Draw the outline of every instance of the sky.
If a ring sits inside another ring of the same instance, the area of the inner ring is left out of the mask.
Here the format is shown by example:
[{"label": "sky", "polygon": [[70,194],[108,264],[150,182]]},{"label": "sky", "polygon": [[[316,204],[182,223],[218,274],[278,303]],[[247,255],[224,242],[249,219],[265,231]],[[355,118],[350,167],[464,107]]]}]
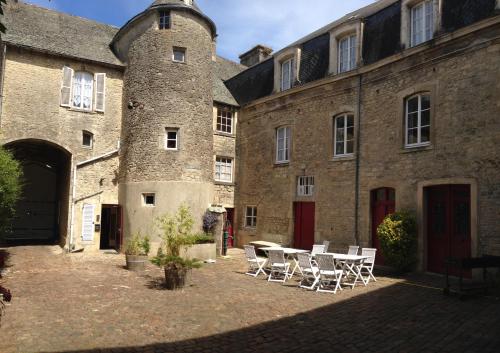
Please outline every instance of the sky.
[{"label": "sky", "polygon": [[[374,0],[199,0],[195,0],[204,13],[214,21],[218,29],[217,50],[219,55],[238,62],[238,56],[258,44],[266,45],[277,51],[348,13],[374,2]],[[154,0],[25,0],[25,2],[34,4],[120,27],[131,18],[149,6]]]}]

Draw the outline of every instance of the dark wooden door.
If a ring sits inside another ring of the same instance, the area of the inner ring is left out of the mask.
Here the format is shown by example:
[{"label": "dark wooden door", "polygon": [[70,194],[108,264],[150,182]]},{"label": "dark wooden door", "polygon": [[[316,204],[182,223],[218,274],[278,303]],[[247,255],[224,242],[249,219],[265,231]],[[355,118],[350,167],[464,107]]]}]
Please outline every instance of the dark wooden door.
[{"label": "dark wooden door", "polygon": [[294,247],[300,249],[311,250],[313,246],[314,242],[315,224],[315,203],[311,202],[295,202],[294,205],[295,227],[294,228]]},{"label": "dark wooden door", "polygon": [[[445,273],[445,261],[449,258],[467,258],[471,256],[470,201],[470,185],[443,185],[427,188],[427,266],[429,271],[439,273]],[[451,274],[458,275],[454,270]],[[465,276],[471,276],[468,272]]]},{"label": "dark wooden door", "polygon": [[380,242],[377,234],[377,230],[378,226],[382,223],[386,216],[395,212],[395,190],[392,188],[381,188],[376,190],[372,191],[371,199],[372,201],[371,205],[372,219],[372,246],[377,249],[376,264],[381,265],[385,263],[381,250]]}]

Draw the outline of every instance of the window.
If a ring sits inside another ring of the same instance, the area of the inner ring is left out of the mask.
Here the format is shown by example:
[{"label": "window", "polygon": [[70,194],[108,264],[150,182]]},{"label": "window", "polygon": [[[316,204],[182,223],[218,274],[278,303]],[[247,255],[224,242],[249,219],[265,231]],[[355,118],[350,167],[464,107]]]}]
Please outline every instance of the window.
[{"label": "window", "polygon": [[344,114],[335,118],[335,125],[334,148],[334,156],[344,156],[349,155],[354,153],[354,116],[351,114]]},{"label": "window", "polygon": [[93,148],[93,134],[89,132],[85,131],[83,131],[82,134],[82,145],[85,147]]},{"label": "window", "polygon": [[343,38],[339,41],[338,48],[338,56],[339,54],[338,60],[339,66],[338,73],[346,72],[352,70],[356,68],[357,57],[356,53],[357,39],[356,35],[350,35]]},{"label": "window", "polygon": [[159,28],[160,30],[169,29],[171,28],[171,21],[170,12],[166,11],[161,11],[160,14]]},{"label": "window", "polygon": [[434,30],[434,17],[433,0],[428,0],[422,2],[411,8],[411,46],[415,46],[420,44],[433,38]]},{"label": "window", "polygon": [[142,193],[143,205],[143,206],[154,207],[155,205],[155,194],[153,193],[144,193],[143,195]]},{"label": "window", "polygon": [[76,72],[73,79],[73,92],[72,107],[85,110],[92,110],[92,101],[94,80],[92,79],[94,78],[92,74],[84,72]]},{"label": "window", "polygon": [[297,187],[297,195],[300,196],[312,196],[314,192],[314,177],[310,176],[300,176],[299,178],[298,176]]},{"label": "window", "polygon": [[165,149],[168,150],[178,150],[178,129],[171,129],[167,128],[165,132]]},{"label": "window", "polygon": [[232,111],[226,108],[217,108],[217,119],[216,130],[220,132],[231,134],[232,134],[233,115]]},{"label": "window", "polygon": [[232,182],[232,178],[233,160],[230,158],[220,157],[216,157],[215,174],[215,180],[217,181],[230,183]]},{"label": "window", "polygon": [[412,147],[426,145],[430,144],[430,131],[431,119],[430,94],[418,94],[418,95],[411,97],[406,100],[406,129],[406,147]]},{"label": "window", "polygon": [[294,59],[290,59],[285,61],[281,64],[281,91],[289,90],[292,86],[294,74],[294,70],[293,67],[294,63]]},{"label": "window", "polygon": [[276,163],[284,163],[289,162],[290,158],[289,154],[290,148],[290,139],[291,127],[282,127],[277,129],[276,150]]},{"label": "window", "polygon": [[248,227],[252,228],[256,228],[257,222],[257,207],[253,206],[247,206],[246,209],[245,222],[245,226]]},{"label": "window", "polygon": [[186,61],[186,49],[184,48],[173,47],[173,55],[172,59],[174,62],[178,62],[183,63]]}]

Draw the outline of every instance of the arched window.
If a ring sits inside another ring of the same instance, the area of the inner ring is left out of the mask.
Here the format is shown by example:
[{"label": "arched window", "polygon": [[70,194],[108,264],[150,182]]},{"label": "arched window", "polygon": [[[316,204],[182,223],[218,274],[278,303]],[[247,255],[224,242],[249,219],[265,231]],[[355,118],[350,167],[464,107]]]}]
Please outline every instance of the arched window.
[{"label": "arched window", "polygon": [[77,72],[74,74],[73,85],[73,92],[72,107],[85,110],[92,110],[92,103],[93,91],[94,77],[92,74],[85,72]]},{"label": "arched window", "polygon": [[405,143],[406,147],[416,147],[428,145],[430,144],[431,112],[431,100],[429,92],[424,92],[407,98],[405,104]]}]

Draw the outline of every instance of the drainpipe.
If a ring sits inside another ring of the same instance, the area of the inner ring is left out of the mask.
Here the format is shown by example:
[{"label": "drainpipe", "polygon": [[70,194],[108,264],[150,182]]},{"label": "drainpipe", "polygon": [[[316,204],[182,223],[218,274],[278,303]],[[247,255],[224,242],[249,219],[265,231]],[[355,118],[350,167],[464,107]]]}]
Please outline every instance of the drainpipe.
[{"label": "drainpipe", "polygon": [[119,149],[117,149],[107,153],[76,164],[73,158],[73,165],[74,165],[73,169],[72,184],[71,188],[72,190],[71,207],[70,218],[71,216],[70,223],[70,240],[68,246],[68,252],[72,252],[73,243],[74,237],[74,217],[76,201],[76,190],[77,170],[78,168],[94,162],[102,159],[107,158],[119,152]]},{"label": "drainpipe", "polygon": [[362,91],[362,74],[359,74],[358,79],[357,109],[356,113],[357,117],[356,125],[357,129],[356,148],[355,173],[355,211],[354,215],[355,219],[355,229],[354,229],[356,245],[360,246],[359,225],[359,210],[360,182],[360,156],[361,152],[360,148],[361,144],[361,111],[362,97],[361,99]]},{"label": "drainpipe", "polygon": [[0,78],[0,127],[3,113],[3,101],[4,95],[3,97],[4,88],[5,72],[6,58],[7,46],[4,42],[3,44],[2,53],[2,58]]}]

